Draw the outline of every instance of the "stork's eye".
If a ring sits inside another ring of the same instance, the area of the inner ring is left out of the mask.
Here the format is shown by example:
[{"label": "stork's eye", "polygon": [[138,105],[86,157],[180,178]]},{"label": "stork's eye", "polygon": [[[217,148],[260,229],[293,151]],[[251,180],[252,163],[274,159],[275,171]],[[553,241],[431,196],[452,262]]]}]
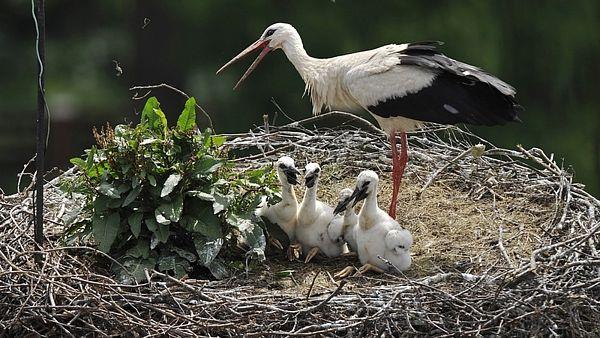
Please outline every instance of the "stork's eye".
[{"label": "stork's eye", "polygon": [[277,29],[270,29],[265,33],[265,37],[269,37],[269,36],[273,35],[276,30]]},{"label": "stork's eye", "polygon": [[285,169],[286,167],[286,165],[282,163],[280,164],[279,165],[280,170],[281,169]]},{"label": "stork's eye", "polygon": [[370,182],[368,181],[366,181],[363,185],[363,189],[367,188]]},{"label": "stork's eye", "polygon": [[315,174],[319,174],[320,173],[320,169],[318,168],[316,168],[314,172]]}]

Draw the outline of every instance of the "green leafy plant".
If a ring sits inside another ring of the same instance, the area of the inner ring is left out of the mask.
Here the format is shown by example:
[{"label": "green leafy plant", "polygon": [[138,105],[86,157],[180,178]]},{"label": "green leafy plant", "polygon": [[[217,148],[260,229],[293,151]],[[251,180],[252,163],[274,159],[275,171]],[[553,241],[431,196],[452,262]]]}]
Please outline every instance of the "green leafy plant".
[{"label": "green leafy plant", "polygon": [[93,130],[97,145],[88,150],[83,158],[74,158],[70,161],[78,168],[78,175],[63,185],[68,192],[83,194],[87,200],[83,221],[73,224],[65,233],[67,240],[92,236],[99,250],[111,255],[119,264],[112,264],[113,271],[126,283],[145,278],[144,269],[156,269],[180,277],[199,266],[207,267],[216,278],[224,277],[232,260],[241,259],[245,253],[264,260],[265,238],[264,223],[253,214],[263,197],[277,198],[276,176],[271,167],[242,172],[237,171],[227,157],[224,137],[211,134],[210,129],[200,133],[197,129],[194,97],[188,100],[174,127],[170,127],[157,99],[153,97],[147,100],[141,115],[141,122],[136,126],[126,125],[108,126],[99,131]]}]

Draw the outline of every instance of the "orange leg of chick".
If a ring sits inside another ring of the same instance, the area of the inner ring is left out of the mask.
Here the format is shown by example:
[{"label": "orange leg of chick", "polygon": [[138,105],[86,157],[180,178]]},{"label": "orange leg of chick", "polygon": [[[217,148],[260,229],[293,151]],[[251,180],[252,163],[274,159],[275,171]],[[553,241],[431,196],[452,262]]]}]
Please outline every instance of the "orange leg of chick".
[{"label": "orange leg of chick", "polygon": [[305,263],[306,263],[310,262],[311,259],[319,253],[319,247],[314,247],[309,250],[310,251],[306,254]]},{"label": "orange leg of chick", "polygon": [[355,270],[354,266],[348,266],[342,270],[338,272],[334,275],[334,278],[338,279],[339,278],[345,278],[349,276]]},{"label": "orange leg of chick", "polygon": [[359,276],[369,271],[373,271],[379,273],[384,273],[384,270],[376,266],[369,263],[366,263],[360,268],[358,270],[355,274],[354,276]]},{"label": "orange leg of chick", "polygon": [[289,261],[293,261],[297,259],[299,259],[302,249],[301,244],[296,241],[289,245],[287,252],[287,256],[289,260]]},{"label": "orange leg of chick", "polygon": [[388,213],[391,217],[395,219],[396,215],[397,199],[400,186],[406,166],[408,160],[408,156],[407,152],[408,146],[406,133],[403,130],[400,134],[401,140],[401,145],[400,154],[398,154],[396,143],[396,131],[395,129],[391,131],[390,139],[391,137],[392,159],[392,170],[393,188],[392,197]]}]

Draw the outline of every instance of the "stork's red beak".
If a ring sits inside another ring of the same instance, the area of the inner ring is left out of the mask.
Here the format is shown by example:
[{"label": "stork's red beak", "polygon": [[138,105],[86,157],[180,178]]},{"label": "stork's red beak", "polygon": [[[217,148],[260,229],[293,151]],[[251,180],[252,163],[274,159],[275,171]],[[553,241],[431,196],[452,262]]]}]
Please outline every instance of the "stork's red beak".
[{"label": "stork's red beak", "polygon": [[219,74],[223,70],[232,64],[245,56],[250,53],[254,51],[263,48],[259,55],[236,84],[233,89],[235,90],[248,76],[257,66],[260,62],[271,50],[269,46],[269,40],[259,39],[241,52],[218,70],[215,74]]}]

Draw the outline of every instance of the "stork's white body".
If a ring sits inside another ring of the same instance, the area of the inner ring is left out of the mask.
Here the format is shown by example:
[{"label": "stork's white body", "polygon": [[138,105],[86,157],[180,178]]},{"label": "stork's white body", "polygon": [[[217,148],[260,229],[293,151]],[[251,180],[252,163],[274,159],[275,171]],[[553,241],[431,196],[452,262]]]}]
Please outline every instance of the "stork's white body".
[{"label": "stork's white body", "polygon": [[[217,73],[254,50],[263,49],[258,57],[238,82],[237,86],[251,73],[266,54],[275,49],[282,49],[305,82],[305,93],[309,93],[315,115],[324,110],[337,110],[355,113],[368,112],[377,120],[380,126],[392,138],[393,176],[393,190],[389,214],[395,216],[398,189],[408,158],[406,132],[418,128],[425,122],[448,124],[465,123],[490,126],[519,120],[517,114],[521,107],[515,101],[515,88],[478,68],[445,56],[435,48],[442,43],[432,42],[393,44],[370,50],[323,59],[311,57],[306,52],[299,34],[293,26],[285,23],[277,23],[268,27],[259,39],[222,67]],[[400,132],[403,146],[399,157],[395,145],[396,132]]]}]

